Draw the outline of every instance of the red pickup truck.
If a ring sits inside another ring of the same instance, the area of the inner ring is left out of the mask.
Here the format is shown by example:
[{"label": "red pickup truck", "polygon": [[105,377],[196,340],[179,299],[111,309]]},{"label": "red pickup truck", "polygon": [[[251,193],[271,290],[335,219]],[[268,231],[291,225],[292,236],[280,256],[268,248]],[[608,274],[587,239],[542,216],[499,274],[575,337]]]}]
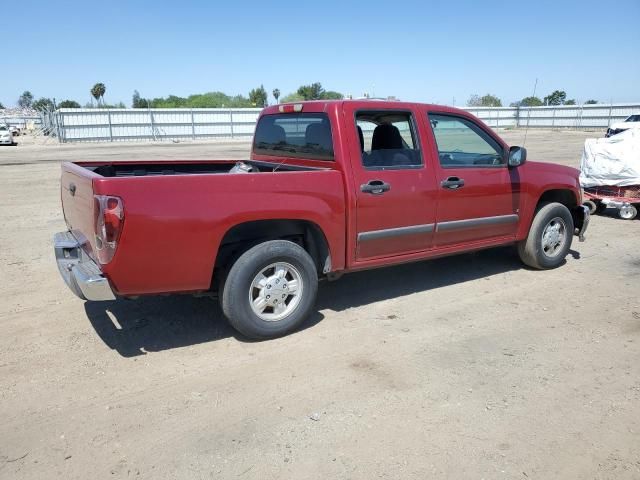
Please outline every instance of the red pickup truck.
[{"label": "red pickup truck", "polygon": [[564,166],[526,161],[526,149],[505,144],[489,127],[465,111],[436,105],[366,100],[362,101],[323,101],[276,105],[263,109],[257,124],[249,160],[83,162],[62,164],[61,198],[68,231],[55,235],[55,251],[60,273],[73,292],[84,300],[105,300],[149,294],[184,292],[216,294],[230,323],[246,337],[265,338],[283,335],[298,327],[313,309],[319,278],[335,279],[343,273],[515,243],[525,265],[542,270],[562,265],[575,233],[582,239],[589,221],[589,210],[583,207],[577,170]]}]

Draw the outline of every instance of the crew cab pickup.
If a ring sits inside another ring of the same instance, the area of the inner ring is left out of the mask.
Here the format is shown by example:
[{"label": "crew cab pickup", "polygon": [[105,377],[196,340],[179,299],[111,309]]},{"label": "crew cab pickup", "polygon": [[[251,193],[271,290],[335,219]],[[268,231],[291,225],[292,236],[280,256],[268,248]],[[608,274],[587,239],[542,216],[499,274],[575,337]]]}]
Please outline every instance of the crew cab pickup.
[{"label": "crew cab pickup", "polygon": [[522,262],[535,269],[549,269],[563,264],[575,234],[582,239],[589,221],[589,211],[583,205],[577,170],[559,165],[526,161],[526,149],[508,145],[480,120],[462,110],[436,105],[371,100],[307,102],[269,106],[260,113],[250,158],[240,163],[232,160],[85,162],[62,164],[61,195],[67,231],[55,235],[55,253],[61,275],[76,296],[90,301],[166,293],[192,293],[217,295],[228,320],[240,332],[250,338],[271,338],[296,329],[313,310],[319,279],[335,279],[344,273],[516,243]]}]

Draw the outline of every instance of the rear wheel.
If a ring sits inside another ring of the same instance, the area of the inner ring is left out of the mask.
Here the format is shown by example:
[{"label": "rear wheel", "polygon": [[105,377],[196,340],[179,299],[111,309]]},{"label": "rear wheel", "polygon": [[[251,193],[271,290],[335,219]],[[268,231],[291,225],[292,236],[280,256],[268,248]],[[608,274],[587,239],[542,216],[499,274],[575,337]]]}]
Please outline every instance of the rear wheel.
[{"label": "rear wheel", "polygon": [[574,228],[573,220],[570,212],[565,205],[555,202],[542,205],[537,211],[526,239],[518,244],[518,252],[521,259],[526,265],[538,269],[548,269],[555,268],[562,264],[571,246]]},{"label": "rear wheel", "polygon": [[245,336],[254,339],[264,339],[282,336],[296,329],[306,319],[314,305],[317,291],[317,273],[315,265],[309,254],[301,247],[293,242],[282,240],[275,240],[262,243],[253,247],[239,257],[231,268],[222,288],[221,302],[223,311],[233,327]]}]

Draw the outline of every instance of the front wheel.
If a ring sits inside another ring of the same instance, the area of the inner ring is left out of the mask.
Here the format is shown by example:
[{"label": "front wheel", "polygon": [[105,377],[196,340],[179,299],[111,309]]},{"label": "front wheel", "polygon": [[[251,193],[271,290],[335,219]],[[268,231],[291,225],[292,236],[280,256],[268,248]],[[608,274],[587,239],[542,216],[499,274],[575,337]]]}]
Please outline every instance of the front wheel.
[{"label": "front wheel", "polygon": [[262,243],[253,247],[241,255],[232,266],[222,288],[221,301],[223,312],[233,327],[247,337],[254,339],[264,339],[282,336],[296,329],[306,319],[314,305],[317,292],[317,270],[311,257],[304,249],[295,243],[283,240],[275,240]]},{"label": "front wheel", "polygon": [[562,264],[571,246],[574,229],[573,219],[569,210],[565,205],[556,202],[545,204],[537,211],[526,239],[518,244],[518,252],[522,262],[533,268],[540,269],[548,269],[555,268]]}]

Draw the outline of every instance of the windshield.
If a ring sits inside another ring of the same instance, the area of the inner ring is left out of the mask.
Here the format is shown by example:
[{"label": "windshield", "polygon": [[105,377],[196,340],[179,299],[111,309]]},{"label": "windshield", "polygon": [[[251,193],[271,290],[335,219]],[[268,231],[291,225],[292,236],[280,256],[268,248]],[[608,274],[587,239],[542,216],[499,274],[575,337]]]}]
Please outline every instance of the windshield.
[{"label": "windshield", "polygon": [[628,117],[625,121],[626,122],[640,122],[640,114],[638,115],[632,115]]},{"label": "windshield", "polygon": [[253,150],[256,154],[291,157],[330,161],[334,159],[332,136],[328,115],[324,113],[287,113],[285,114],[265,115],[261,117],[256,128]]}]

